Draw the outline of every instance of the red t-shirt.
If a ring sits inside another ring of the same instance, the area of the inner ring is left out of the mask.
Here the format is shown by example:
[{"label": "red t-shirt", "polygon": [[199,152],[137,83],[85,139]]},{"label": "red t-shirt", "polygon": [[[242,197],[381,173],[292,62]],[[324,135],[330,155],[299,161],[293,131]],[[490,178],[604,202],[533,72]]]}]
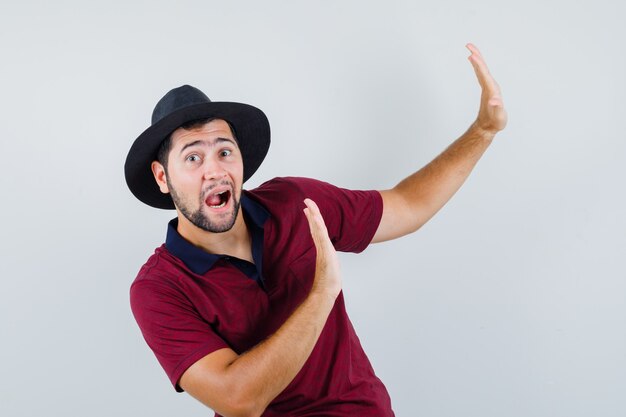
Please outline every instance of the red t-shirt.
[{"label": "red t-shirt", "polygon": [[[171,253],[164,245],[158,248],[141,269],[130,290],[132,310],[146,341],[155,354],[177,391],[183,391],[178,385],[180,377],[188,367],[211,352],[228,347],[241,354],[261,342],[277,330],[309,293],[314,278],[316,253],[304,212],[304,198],[310,198],[318,204],[334,246],[338,251],[361,252],[368,246],[378,227],[382,214],[382,199],[378,191],[355,191],[343,189],[317,180],[285,177],[273,179],[250,191],[244,191],[245,197],[264,208],[270,214],[263,224],[262,285],[249,277],[225,257],[218,258],[206,272],[202,273]],[[381,381],[377,378],[347,315],[342,291],[338,297],[315,347],[301,370],[283,392],[277,396],[267,408],[262,416],[393,416],[389,395]]]}]

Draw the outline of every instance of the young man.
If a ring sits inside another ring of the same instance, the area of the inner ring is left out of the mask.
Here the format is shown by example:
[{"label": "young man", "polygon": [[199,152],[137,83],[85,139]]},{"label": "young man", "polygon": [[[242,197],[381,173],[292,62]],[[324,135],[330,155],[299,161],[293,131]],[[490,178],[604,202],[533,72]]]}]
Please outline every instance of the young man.
[{"label": "young man", "polygon": [[153,207],[177,209],[177,218],[169,223],[166,241],[143,266],[131,287],[131,307],[144,336],[177,391],[186,391],[222,416],[283,416],[287,415],[364,416],[394,416],[388,393],[370,365],[346,313],[336,250],[360,252],[373,242],[389,240],[417,230],[437,212],[461,186],[498,131],[505,127],[507,118],[499,90],[478,50],[470,44],[470,59],[482,88],[479,116],[468,131],[429,164],[388,191],[351,191],[306,178],[275,178],[252,190],[243,190],[243,183],[255,172],[266,155],[270,142],[269,123],[262,111],[246,104],[212,102],[200,91],[187,85],[167,92],[154,109],[151,126],[138,137],[129,152],[125,167],[126,181],[137,198]]}]

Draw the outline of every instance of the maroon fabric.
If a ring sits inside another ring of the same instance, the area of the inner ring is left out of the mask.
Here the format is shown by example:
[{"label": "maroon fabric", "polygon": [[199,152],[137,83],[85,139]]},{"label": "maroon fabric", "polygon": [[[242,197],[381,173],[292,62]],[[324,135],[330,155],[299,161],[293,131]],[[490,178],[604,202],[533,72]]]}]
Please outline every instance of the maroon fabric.
[{"label": "maroon fabric", "polygon": [[[382,214],[382,199],[378,191],[353,191],[339,188],[320,181],[302,178],[276,178],[245,194],[265,207],[271,216],[264,225],[263,274],[266,285],[265,290],[226,260],[220,258],[204,276],[195,274],[179,259],[170,254],[164,246],[159,247],[142,268],[131,287],[131,307],[145,339],[177,390],[182,391],[176,382],[190,365],[215,350],[228,347],[239,353],[245,352],[275,332],[306,297],[311,287],[315,269],[315,249],[304,212],[304,198],[309,197],[319,205],[335,249],[342,251],[360,252],[367,247],[378,227]],[[288,386],[268,407],[262,416],[393,416],[389,396],[382,382],[377,378],[346,313],[342,292],[337,300],[315,347],[302,369]]]}]

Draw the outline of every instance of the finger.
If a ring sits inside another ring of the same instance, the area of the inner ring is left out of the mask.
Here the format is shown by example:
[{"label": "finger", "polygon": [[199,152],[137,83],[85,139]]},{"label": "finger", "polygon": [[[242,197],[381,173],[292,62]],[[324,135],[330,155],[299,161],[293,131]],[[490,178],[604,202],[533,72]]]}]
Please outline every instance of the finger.
[{"label": "finger", "polygon": [[472,54],[468,58],[474,69],[479,82],[483,88],[488,87],[488,78],[490,77],[488,68],[482,56],[476,53],[472,52]]},{"label": "finger", "polygon": [[328,238],[328,232],[324,221],[318,206],[313,200],[306,198],[303,203],[308,207],[304,209],[305,214],[307,217],[312,236],[316,239],[323,240]]},{"label": "finger", "polygon": [[488,86],[486,80],[485,70],[481,65],[481,63],[476,55],[472,54],[468,58],[475,72],[475,74],[482,89],[485,90]]},{"label": "finger", "polygon": [[307,217],[312,231],[316,231],[323,232],[322,234],[327,234],[327,232],[324,221],[318,206],[313,200],[307,198],[303,201],[307,207],[306,210]]},{"label": "finger", "polygon": [[470,51],[471,52],[482,58],[482,55],[478,47],[471,43],[469,43],[465,45]]},{"label": "finger", "polygon": [[473,44],[467,44],[466,47],[473,53],[468,57],[474,69],[481,87],[491,96],[500,96],[500,90],[498,85],[495,80],[491,75],[486,63],[479,50]]}]

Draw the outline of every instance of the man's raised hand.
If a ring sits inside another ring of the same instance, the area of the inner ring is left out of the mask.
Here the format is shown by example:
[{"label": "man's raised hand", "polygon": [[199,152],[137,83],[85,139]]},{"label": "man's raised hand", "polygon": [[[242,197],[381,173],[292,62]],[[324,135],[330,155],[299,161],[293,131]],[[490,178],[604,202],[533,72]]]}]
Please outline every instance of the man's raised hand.
[{"label": "man's raised hand", "polygon": [[303,210],[306,216],[309,224],[311,234],[317,251],[316,262],[316,268],[314,282],[311,291],[329,295],[336,299],[341,289],[342,284],[337,253],[330,240],[327,229],[319,209],[315,202],[307,198],[303,201],[307,207]]},{"label": "man's raised hand", "polygon": [[494,135],[499,131],[505,128],[507,121],[507,116],[499,86],[491,75],[485,62],[478,48],[470,43],[465,46],[470,50],[471,54],[468,58],[474,68],[476,74],[480,85],[482,89],[480,107],[477,119],[474,123],[475,126],[483,131]]}]

